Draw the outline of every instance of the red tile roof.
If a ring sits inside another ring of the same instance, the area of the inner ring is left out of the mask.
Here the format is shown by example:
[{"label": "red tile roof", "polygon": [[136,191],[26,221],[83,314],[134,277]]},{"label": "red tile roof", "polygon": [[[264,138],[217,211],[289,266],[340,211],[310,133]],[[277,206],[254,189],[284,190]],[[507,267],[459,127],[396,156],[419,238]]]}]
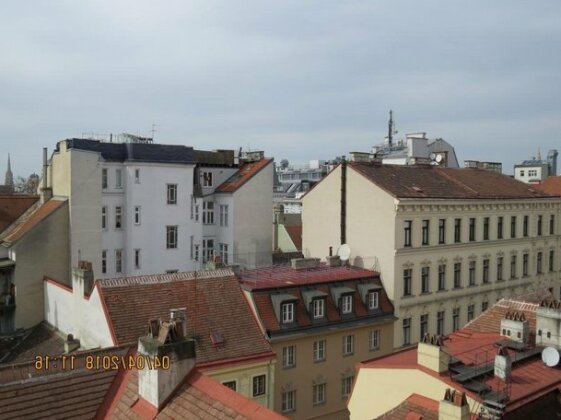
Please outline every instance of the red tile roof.
[{"label": "red tile roof", "polygon": [[513,199],[536,198],[552,198],[551,196],[529,185],[504,175],[492,171],[469,168],[456,169],[450,168],[443,168],[427,165],[419,165],[415,166],[370,164],[349,162],[349,167],[361,174],[394,197],[403,198],[477,199]]},{"label": "red tile roof", "polygon": [[293,243],[297,250],[301,250],[302,248],[302,225],[298,225],[288,226],[285,225],[285,228]]},{"label": "red tile roof", "polygon": [[377,417],[378,420],[438,420],[439,402],[421,395],[414,393],[399,405],[381,416]]},{"label": "red tile roof", "polygon": [[48,201],[38,207],[28,214],[27,213],[19,219],[0,235],[0,241],[12,243],[17,241],[30,231],[43,220],[52,214],[67,203],[66,199],[60,199],[56,198]]},{"label": "red tile roof", "polygon": [[329,267],[322,263],[319,267],[306,269],[293,269],[289,266],[278,266],[238,271],[238,275],[241,283],[245,289],[254,290],[284,287],[289,287],[297,285],[307,285],[327,282],[378,277],[378,272],[352,266]]},{"label": "red tile roof", "polygon": [[273,161],[273,159],[262,159],[255,162],[244,163],[239,169],[239,170],[219,186],[216,188],[215,192],[231,192],[235,191],[243,185],[250,179]]},{"label": "red tile roof", "polygon": [[[242,293],[237,279],[230,270],[198,271],[196,278],[194,273],[180,273],[164,275],[143,276],[120,279],[98,280],[100,296],[107,309],[107,315],[118,344],[135,342],[140,337],[146,334],[148,321],[153,318],[167,319],[172,308],[186,308],[189,335],[197,337],[197,362],[199,366],[224,361],[255,357],[274,357],[270,346],[262,335],[255,319]],[[224,345],[214,347],[211,341],[211,332],[216,332],[224,336]]]},{"label": "red tile roof", "polygon": [[0,232],[4,231],[9,226],[28,209],[39,200],[39,196],[11,195],[6,196],[0,196]]},{"label": "red tile roof", "polygon": [[561,176],[549,176],[542,182],[538,184],[532,184],[532,188],[542,191],[549,194],[557,196],[561,196]]},{"label": "red tile roof", "polygon": [[64,338],[57,332],[52,329],[47,323],[43,322],[26,332],[26,334],[18,338],[11,338],[0,339],[0,365],[9,363],[11,364],[34,360],[37,355],[48,355],[57,356],[64,353]]}]

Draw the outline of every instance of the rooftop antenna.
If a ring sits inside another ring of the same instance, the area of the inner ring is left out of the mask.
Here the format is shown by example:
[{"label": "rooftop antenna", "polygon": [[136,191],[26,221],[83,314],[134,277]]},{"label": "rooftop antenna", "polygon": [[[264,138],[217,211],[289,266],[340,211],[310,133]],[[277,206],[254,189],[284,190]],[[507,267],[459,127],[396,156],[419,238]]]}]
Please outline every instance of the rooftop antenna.
[{"label": "rooftop antenna", "polygon": [[155,128],[157,124],[153,123],[152,122],[151,135],[153,141],[154,139],[154,137],[156,130]]},{"label": "rooftop antenna", "polygon": [[397,134],[397,130],[394,130],[393,111],[391,110],[390,109],[389,114],[390,116],[388,124],[388,145],[390,149],[392,146],[393,134]]},{"label": "rooftop antenna", "polygon": [[538,146],[537,160],[541,161],[542,160],[541,155],[540,147]]}]

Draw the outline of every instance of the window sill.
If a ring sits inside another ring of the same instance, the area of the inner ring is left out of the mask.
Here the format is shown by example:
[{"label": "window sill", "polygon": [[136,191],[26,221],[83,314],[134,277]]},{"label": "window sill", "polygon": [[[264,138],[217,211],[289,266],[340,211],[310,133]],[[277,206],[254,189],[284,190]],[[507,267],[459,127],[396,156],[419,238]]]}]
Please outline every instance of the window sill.
[{"label": "window sill", "polygon": [[404,295],[403,294],[402,299],[410,299],[415,297],[415,295],[409,294],[408,295]]},{"label": "window sill", "polygon": [[342,357],[349,357],[354,355],[354,352],[351,353],[343,354],[342,353]]},{"label": "window sill", "polygon": [[324,359],[320,359],[312,361],[315,363],[321,363],[326,362],[326,361],[325,357]]},{"label": "window sill", "polygon": [[425,296],[430,295],[433,293],[429,291],[423,291],[425,292],[421,292],[420,295],[421,296]]},{"label": "window sill", "polygon": [[470,284],[466,287],[469,288],[473,288],[479,286],[476,284]]},{"label": "window sill", "polygon": [[292,365],[288,366],[283,366],[282,369],[284,370],[288,370],[293,369],[297,366],[295,365]]},{"label": "window sill", "polygon": [[369,351],[372,352],[379,351],[380,349],[380,347],[376,347],[378,348],[370,348]]}]

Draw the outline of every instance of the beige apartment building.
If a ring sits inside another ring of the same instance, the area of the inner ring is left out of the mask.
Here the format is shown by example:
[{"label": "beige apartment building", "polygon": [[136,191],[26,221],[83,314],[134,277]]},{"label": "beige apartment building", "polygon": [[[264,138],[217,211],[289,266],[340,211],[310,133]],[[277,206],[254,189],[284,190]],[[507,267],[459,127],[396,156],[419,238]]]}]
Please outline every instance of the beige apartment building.
[{"label": "beige apartment building", "polygon": [[415,344],[426,333],[447,334],[461,327],[499,299],[545,287],[550,288],[559,296],[561,260],[559,216],[561,198],[548,195],[514,179],[494,172],[476,169],[451,169],[426,165],[405,166],[351,162],[338,166],[303,198],[303,252],[305,256],[322,256],[332,247],[334,251],[343,243],[350,244],[352,265],[379,270],[384,287],[395,306],[395,315],[401,319],[395,323],[394,348]]},{"label": "beige apartment building", "polygon": [[358,362],[390,354],[393,346],[393,307],[382,286],[378,273],[360,268],[340,265],[338,258],[331,258],[328,265],[319,265],[319,260],[293,260],[293,267],[274,267],[267,269],[243,270],[238,273],[243,290],[262,331],[268,339],[277,357],[275,369],[274,410],[292,419],[348,419],[347,401],[353,387],[355,367]]}]

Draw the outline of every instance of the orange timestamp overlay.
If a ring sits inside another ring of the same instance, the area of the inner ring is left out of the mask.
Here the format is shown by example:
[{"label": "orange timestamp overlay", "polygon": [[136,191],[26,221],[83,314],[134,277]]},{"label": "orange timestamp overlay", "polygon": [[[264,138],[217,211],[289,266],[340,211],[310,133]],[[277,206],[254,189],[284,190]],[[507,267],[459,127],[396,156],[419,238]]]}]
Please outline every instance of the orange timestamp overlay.
[{"label": "orange timestamp overlay", "polygon": [[78,358],[74,355],[63,355],[58,357],[50,356],[36,356],[35,367],[36,370],[71,370],[84,368],[87,370],[120,370],[118,369],[129,370],[136,369],[141,370],[145,369],[154,370],[160,369],[167,370],[170,368],[170,357],[166,355],[162,356],[132,355],[89,355]]}]

